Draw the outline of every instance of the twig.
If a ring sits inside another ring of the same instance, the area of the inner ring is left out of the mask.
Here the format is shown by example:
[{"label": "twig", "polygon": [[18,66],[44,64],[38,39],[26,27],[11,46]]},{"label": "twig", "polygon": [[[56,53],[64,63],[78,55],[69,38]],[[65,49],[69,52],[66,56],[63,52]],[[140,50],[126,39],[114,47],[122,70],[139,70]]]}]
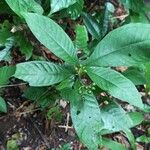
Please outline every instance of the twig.
[{"label": "twig", "polygon": [[65,128],[69,129],[73,129],[73,127],[71,126],[60,125],[57,127],[62,128],[64,128],[67,129]]},{"label": "twig", "polygon": [[37,130],[39,134],[45,143],[48,149],[50,149],[51,148],[49,143],[45,137],[44,137],[42,133],[39,129],[37,125],[32,121],[32,119],[29,120],[33,123],[34,126]]},{"label": "twig", "polygon": [[24,103],[16,109],[16,112],[23,108],[25,105],[29,103],[29,101],[24,101],[26,102],[22,102]]},{"label": "twig", "polygon": [[128,14],[123,15],[114,17],[112,18],[114,19],[118,19],[122,20],[128,16]]},{"label": "twig", "polygon": [[[38,108],[36,109],[23,112],[20,112],[19,115],[21,115],[33,112],[40,110],[42,109]],[[17,113],[16,111],[15,114]]]},{"label": "twig", "polygon": [[95,6],[97,2],[97,0],[95,0],[91,5],[88,11],[89,12],[93,11],[92,10]]},{"label": "twig", "polygon": [[69,123],[70,114],[68,112],[67,114],[67,119],[65,131],[66,133],[68,131]]},{"label": "twig", "polygon": [[69,126],[69,121],[70,115],[71,114],[67,113],[67,120],[66,118],[67,122],[66,120],[66,125],[60,125],[57,127],[61,128],[65,128],[65,132],[69,131],[68,130],[68,129],[72,129],[74,128]]},{"label": "twig", "polygon": [[0,88],[13,87],[18,86],[27,85],[27,83],[19,83],[21,84],[16,84],[8,85],[0,86]]}]

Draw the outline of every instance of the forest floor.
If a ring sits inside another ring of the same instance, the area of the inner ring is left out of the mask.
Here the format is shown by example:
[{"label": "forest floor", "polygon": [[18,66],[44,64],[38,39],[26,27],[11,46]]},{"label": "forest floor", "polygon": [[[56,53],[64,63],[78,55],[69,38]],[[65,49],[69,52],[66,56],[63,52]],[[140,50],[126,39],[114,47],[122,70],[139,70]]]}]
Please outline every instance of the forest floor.
[{"label": "forest floor", "polygon": [[[4,98],[7,102],[8,106],[8,114],[0,114],[0,150],[7,150],[5,146],[9,143],[13,144],[17,143],[19,150],[55,150],[58,148],[63,147],[65,148],[61,150],[69,150],[69,146],[73,150],[86,150],[86,148],[80,143],[78,138],[72,125],[69,109],[69,104],[62,100],[59,103],[61,110],[62,117],[61,121],[57,121],[54,119],[48,120],[45,114],[45,111],[41,111],[37,106],[36,103],[24,98],[22,95],[22,91],[27,86],[18,84],[18,81],[11,80],[10,86],[6,87],[3,94]],[[129,147],[130,147],[129,141],[127,139],[124,134],[120,132],[120,133],[111,134],[109,137]],[[150,127],[146,124],[142,124],[132,129],[135,137],[139,137],[141,135],[145,134],[145,131]],[[20,54],[17,49],[13,49],[13,54],[14,62],[21,62],[24,58]],[[150,144],[136,143],[137,150],[150,150]],[[150,115],[146,113],[145,117],[145,121],[150,120]],[[150,97],[144,97],[146,101],[150,101]],[[4,20],[3,16],[0,16],[0,20]],[[4,62],[0,62],[0,66],[3,66]],[[130,105],[126,109],[133,109]],[[55,57],[50,57],[55,60]],[[118,14],[120,9],[118,8]],[[18,149],[13,149],[16,150]],[[105,150],[107,149],[102,149]]]},{"label": "forest floor", "polygon": [[[19,146],[19,150],[51,150],[62,147],[63,145],[67,147],[63,150],[87,150],[79,141],[76,135],[71,122],[69,110],[69,106],[66,102],[61,100],[60,104],[61,108],[61,112],[63,116],[61,121],[57,122],[54,120],[50,120],[46,119],[44,112],[37,109],[36,104],[30,101],[25,99],[21,96],[21,92],[20,87],[9,87],[5,89],[5,98],[8,104],[9,108],[8,113],[0,116],[0,150],[6,150],[6,143],[16,141],[18,146]],[[130,146],[129,142],[123,133],[114,133],[116,134],[109,135],[109,137],[123,144],[129,148]],[[133,128],[132,131],[135,137],[138,137],[144,134],[149,127],[147,124],[143,124]],[[149,144],[137,143],[137,150],[149,150]],[[146,113],[145,117],[145,121],[150,120],[150,115]],[[125,109],[133,109],[129,104]],[[150,98],[145,98],[148,100]],[[102,150],[107,150],[106,148]]]}]

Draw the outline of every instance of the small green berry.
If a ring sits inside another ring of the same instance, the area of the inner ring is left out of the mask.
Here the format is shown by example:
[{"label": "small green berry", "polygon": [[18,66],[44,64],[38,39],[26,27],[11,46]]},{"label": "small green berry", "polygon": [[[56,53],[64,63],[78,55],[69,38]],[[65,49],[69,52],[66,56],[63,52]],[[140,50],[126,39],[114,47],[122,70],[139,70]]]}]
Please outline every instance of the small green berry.
[{"label": "small green berry", "polygon": [[90,90],[88,90],[88,93],[91,94],[93,92]]},{"label": "small green berry", "polygon": [[87,73],[87,70],[84,69],[84,72]]},{"label": "small green berry", "polygon": [[90,89],[94,90],[97,88],[93,87]]},{"label": "small green berry", "polygon": [[80,65],[81,69],[83,66],[81,63]]},{"label": "small green berry", "polygon": [[79,94],[82,94],[82,90],[79,90]]},{"label": "small green berry", "polygon": [[104,104],[108,105],[110,103],[108,101],[104,101]]},{"label": "small green berry", "polygon": [[95,86],[96,86],[96,83],[93,82],[92,85]]},{"label": "small green berry", "polygon": [[78,69],[79,68],[75,67],[75,70],[78,71]]}]

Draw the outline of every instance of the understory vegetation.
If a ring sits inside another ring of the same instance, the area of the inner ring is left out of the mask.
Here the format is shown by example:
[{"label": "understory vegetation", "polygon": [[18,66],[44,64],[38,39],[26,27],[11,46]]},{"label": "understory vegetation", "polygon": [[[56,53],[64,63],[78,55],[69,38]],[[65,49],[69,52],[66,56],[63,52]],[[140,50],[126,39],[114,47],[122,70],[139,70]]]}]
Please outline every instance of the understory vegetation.
[{"label": "understory vegetation", "polygon": [[[68,150],[72,149],[79,150],[85,149],[92,150],[131,150],[148,150],[150,141],[150,115],[150,108],[150,20],[149,16],[150,6],[142,0],[112,0],[108,1],[94,0],[1,0],[0,3],[0,113],[0,135],[1,133],[4,116],[15,114],[20,117],[24,115],[36,113],[37,116],[44,116],[48,126],[62,127],[64,134],[70,130],[74,133],[73,138],[80,143],[77,147],[74,142],[66,141],[58,145],[52,144],[50,139],[49,143],[38,129],[40,135],[44,139],[45,147],[38,150]],[[12,133],[6,141],[2,144],[4,149],[11,150],[22,150],[23,148],[18,143],[18,139],[24,139],[23,135],[19,133]],[[19,93],[14,101],[10,93]],[[118,137],[124,138],[125,143],[115,135],[122,135]],[[51,139],[59,140],[52,136]],[[39,117],[43,123],[43,117]],[[31,150],[36,149],[31,146]],[[19,103],[16,99],[20,98]],[[35,128],[38,128],[35,122]],[[60,126],[63,122],[65,125]]]}]

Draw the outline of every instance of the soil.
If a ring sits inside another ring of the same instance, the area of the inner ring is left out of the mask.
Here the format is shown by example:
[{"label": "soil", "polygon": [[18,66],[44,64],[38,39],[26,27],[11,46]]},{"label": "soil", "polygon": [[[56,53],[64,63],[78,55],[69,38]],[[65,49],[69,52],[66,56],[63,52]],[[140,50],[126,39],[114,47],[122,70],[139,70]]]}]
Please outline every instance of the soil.
[{"label": "soil", "polygon": [[[0,119],[0,146],[1,144],[0,150],[6,149],[6,145],[7,141],[11,139],[16,135],[20,136],[17,140],[17,144],[18,144],[21,150],[23,150],[26,148],[33,150],[45,150],[54,148],[54,149],[58,148],[65,143],[72,143],[73,146],[74,144],[74,149],[77,150],[80,144],[77,140],[74,130],[71,126],[67,125],[66,126],[66,122],[65,118],[67,118],[68,110],[68,106],[65,107],[67,108],[62,109],[63,115],[63,120],[59,122],[55,122],[55,120],[47,120],[43,112],[35,109],[36,105],[30,102],[31,101],[26,100],[25,101],[23,97],[21,97],[19,87],[10,87],[12,88],[7,88],[5,91],[5,100],[7,101],[9,110],[7,114],[1,114]],[[67,126],[69,126],[69,129],[67,129]]]},{"label": "soil", "polygon": [[[71,122],[69,111],[69,104],[61,100],[60,105],[63,116],[61,121],[57,122],[54,120],[48,120],[46,116],[45,117],[45,112],[38,109],[36,104],[28,100],[21,96],[23,91],[21,91],[24,87],[18,86],[13,87],[9,87],[5,89],[4,93],[5,99],[7,102],[9,110],[7,114],[0,114],[0,150],[7,150],[6,146],[8,141],[12,139],[16,139],[18,145],[20,150],[55,150],[58,148],[62,147],[63,144],[70,143],[71,145],[71,150],[87,150],[79,141]],[[117,134],[112,134],[108,136],[108,137],[113,139],[125,145],[130,150],[130,145],[127,139],[123,133],[115,133]],[[136,138],[146,133],[146,129],[147,130],[149,126],[148,124],[144,124],[136,127],[131,130]],[[137,150],[149,150],[150,146],[149,144],[137,143]],[[150,115],[146,113],[145,117],[145,121],[150,119]],[[133,109],[129,106],[125,106],[126,109]],[[106,148],[102,150],[107,150]]]}]

